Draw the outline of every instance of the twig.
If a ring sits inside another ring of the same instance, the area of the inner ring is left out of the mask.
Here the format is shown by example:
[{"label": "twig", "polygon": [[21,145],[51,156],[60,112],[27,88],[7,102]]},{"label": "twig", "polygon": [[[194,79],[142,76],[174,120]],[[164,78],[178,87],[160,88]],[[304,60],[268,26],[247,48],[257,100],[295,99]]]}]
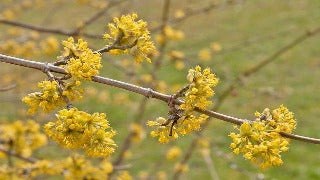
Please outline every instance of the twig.
[{"label": "twig", "polygon": [[[74,36],[78,35],[78,33],[70,31],[67,31],[59,29],[50,28],[38,26],[27,24],[19,22],[11,21],[3,19],[0,19],[0,23],[12,26],[20,27],[26,29],[32,30],[44,33],[49,33],[62,35],[67,36]],[[86,33],[82,33],[83,36],[89,38],[97,39],[101,39],[102,37],[102,35],[98,35]]]},{"label": "twig", "polygon": [[1,146],[0,147],[0,151],[10,156],[12,156],[18,158],[27,162],[34,163],[38,160],[37,159],[30,157],[26,158],[28,157],[24,157],[19,154],[12,151],[10,151],[6,149]]},{"label": "twig", "polygon": [[82,30],[80,29],[82,29],[87,26],[88,26],[96,21],[101,17],[107,13],[110,8],[111,10],[111,8],[120,4],[128,0],[114,0],[110,2],[111,3],[107,5],[107,6],[103,8],[92,16],[88,18],[88,19],[84,21],[82,25],[74,29],[73,33],[78,34],[83,34],[79,32]]},{"label": "twig", "polygon": [[[168,24],[174,24],[179,23],[193,16],[198,15],[204,13],[210,12],[210,11],[219,7],[220,7],[220,4],[216,4],[213,2],[210,3],[210,4],[204,7],[198,9],[194,9],[186,12],[185,16],[182,17],[174,18],[168,21]],[[160,25],[156,27],[150,29],[151,32],[155,32],[160,30],[162,29],[162,25]],[[235,0],[228,0],[227,3],[229,5],[231,5],[235,3]]]},{"label": "twig", "polygon": [[3,92],[11,90],[15,88],[16,86],[15,82],[14,84],[12,84],[6,87],[0,87],[0,92]]},{"label": "twig", "polygon": [[210,155],[210,153],[202,153],[203,158],[206,164],[210,174],[213,180],[218,180],[220,179],[216,170],[213,163],[212,159]]},{"label": "twig", "polygon": [[46,73],[51,81],[56,81],[58,90],[60,95],[64,100],[67,105],[67,109],[70,109],[74,107],[68,97],[63,94],[63,90],[64,91],[62,87],[61,88],[61,84],[60,81],[55,80],[58,79],[48,70],[44,70],[44,73]]}]

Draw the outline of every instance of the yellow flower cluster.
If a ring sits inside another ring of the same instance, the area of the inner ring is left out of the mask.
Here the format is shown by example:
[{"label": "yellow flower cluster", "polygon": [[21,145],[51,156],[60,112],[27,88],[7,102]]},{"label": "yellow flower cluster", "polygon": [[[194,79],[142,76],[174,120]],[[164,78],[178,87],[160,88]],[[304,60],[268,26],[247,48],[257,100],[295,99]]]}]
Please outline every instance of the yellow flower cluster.
[{"label": "yellow flower cluster", "polygon": [[105,159],[98,164],[97,165],[93,165],[90,160],[87,159],[83,156],[75,154],[64,159],[55,161],[43,160],[38,160],[34,163],[32,163],[21,161],[16,161],[13,167],[8,166],[6,165],[0,166],[0,179],[37,179],[43,177],[43,175],[53,175],[57,178],[57,175],[63,175],[65,179],[69,180],[80,179],[91,179],[93,180],[108,179],[108,175],[113,171],[113,166],[111,162]]},{"label": "yellow flower cluster", "polygon": [[[34,163],[24,162],[20,161],[15,163],[15,167],[11,169],[13,173],[19,177],[19,179],[38,179],[36,178],[42,175],[58,175],[62,173],[63,171],[63,167],[61,166],[61,162],[52,161],[46,160],[38,160]],[[8,173],[8,168],[7,171]],[[25,172],[27,171],[28,173]]]},{"label": "yellow flower cluster", "polygon": [[158,141],[161,143],[167,143],[172,139],[176,139],[179,137],[179,133],[181,135],[185,135],[191,132],[196,130],[200,130],[200,125],[204,123],[208,117],[207,115],[202,114],[199,116],[192,115],[186,116],[182,116],[178,121],[177,119],[177,124],[174,126],[169,125],[165,125],[165,124],[167,120],[166,119],[162,117],[158,117],[156,121],[148,121],[147,125],[150,126],[156,126],[157,130],[153,131],[149,134],[153,137],[158,137],[159,135]]},{"label": "yellow flower cluster", "polygon": [[[102,167],[97,167],[93,166],[91,162],[86,159],[83,156],[76,154],[69,157],[63,162],[63,167],[67,172],[68,173],[64,173],[64,177],[66,180],[83,179],[97,180],[102,179],[107,179],[107,172],[110,171],[110,166],[106,168],[106,166],[104,165],[100,166]],[[112,169],[112,164],[111,167]]]},{"label": "yellow flower cluster", "polygon": [[169,54],[170,58],[175,64],[175,68],[179,70],[183,69],[185,67],[184,60],[185,56],[183,52],[175,50],[171,51]]},{"label": "yellow flower cluster", "polygon": [[187,115],[193,112],[195,107],[197,107],[204,110],[206,107],[212,104],[212,102],[207,100],[207,98],[211,98],[214,94],[214,92],[212,88],[216,86],[218,84],[219,80],[210,70],[211,69],[207,68],[201,72],[201,67],[196,65],[195,69],[190,69],[188,74],[187,76],[187,80],[191,83],[185,95],[185,100],[184,98],[185,103],[181,105],[180,106],[181,109],[185,110]]},{"label": "yellow flower cluster", "polygon": [[179,157],[179,155],[180,157],[182,152],[181,149],[179,147],[175,146],[172,147],[168,150],[166,154],[166,158],[169,160],[173,160]]},{"label": "yellow flower cluster", "polygon": [[129,173],[128,171],[123,171],[117,178],[117,180],[132,180],[133,179]]},{"label": "yellow flower cluster", "polygon": [[101,55],[98,53],[94,53],[90,48],[89,50],[87,42],[83,41],[82,39],[78,39],[77,43],[75,43],[73,38],[71,36],[67,41],[63,41],[62,44],[64,46],[64,50],[62,53],[62,58],[69,58],[68,63],[64,66],[65,70],[75,78],[81,80],[79,79],[90,81],[92,76],[98,75],[100,71],[98,71],[102,66],[100,60],[101,62]]},{"label": "yellow flower cluster", "polygon": [[174,167],[175,172],[180,172],[184,173],[189,171],[189,166],[186,164],[176,163]]},{"label": "yellow flower cluster", "polygon": [[[60,94],[58,90],[57,84],[59,84],[55,81],[43,81],[37,84],[40,89],[41,87],[41,91],[28,94],[27,96],[22,99],[22,101],[26,103],[29,107],[28,113],[33,114],[37,111],[39,107],[43,109],[44,112],[48,113],[58,107],[62,106],[65,102],[63,98]],[[73,81],[71,82],[66,84],[65,88],[63,92],[63,95],[67,96],[70,101],[76,100],[78,99],[82,99],[83,90],[77,87],[81,85],[80,81]]]},{"label": "yellow flower cluster", "polygon": [[0,140],[3,141],[2,146],[6,149],[11,150],[22,156],[27,157],[29,157],[32,153],[32,151],[42,146],[46,145],[47,141],[47,139],[45,135],[40,132],[40,126],[35,122],[31,120],[27,120],[29,121],[15,121],[14,123],[2,124],[1,123],[0,130]]},{"label": "yellow flower cluster", "polygon": [[159,117],[155,120],[157,121],[148,121],[147,124],[149,126],[156,126],[157,128],[157,130],[151,131],[150,135],[153,137],[155,137],[159,136],[158,141],[161,143],[167,143],[171,140],[169,139],[177,139],[179,136],[177,132],[176,131],[176,127],[173,127],[172,129],[172,133],[170,137],[169,134],[170,136],[171,127],[167,125],[168,126],[162,125],[166,123],[166,119],[162,117]]},{"label": "yellow flower cluster", "polygon": [[185,103],[180,105],[180,109],[184,112],[175,122],[165,123],[169,121],[164,118],[160,117],[155,121],[150,121],[146,124],[149,126],[157,126],[157,130],[151,132],[151,136],[154,137],[160,136],[158,140],[161,143],[167,143],[171,139],[176,139],[181,135],[185,135],[193,131],[200,130],[200,126],[207,120],[208,116],[203,114],[199,115],[194,110],[196,107],[204,110],[207,106],[211,105],[211,101],[206,100],[214,95],[213,87],[216,86],[219,80],[215,75],[211,73],[209,67],[201,72],[201,68],[202,67],[198,66],[194,69],[190,69],[187,78],[190,83],[189,87],[186,91],[184,98]]},{"label": "yellow flower cluster", "polygon": [[116,132],[111,129],[104,113],[100,113],[89,114],[85,112],[79,110],[75,108],[71,108],[70,110],[64,109],[58,112],[57,116],[58,120],[55,122],[50,122],[45,125],[45,133],[61,146],[73,149],[85,149],[87,156],[98,157],[102,156],[106,157],[113,153],[115,149],[116,145],[112,139]]},{"label": "yellow flower cluster", "polygon": [[164,29],[164,35],[160,34],[156,36],[156,39],[159,44],[163,44],[164,43],[168,40],[171,40],[176,41],[184,39],[185,36],[183,31],[174,29],[172,27],[168,26],[167,25]]},{"label": "yellow flower cluster", "polygon": [[145,133],[143,128],[140,124],[135,123],[131,124],[130,129],[130,130],[132,133],[132,134],[131,138],[134,143],[138,143],[142,141],[142,140],[145,136]]},{"label": "yellow flower cluster", "polygon": [[[147,27],[147,23],[145,21],[141,20],[136,21],[139,15],[135,14],[131,14],[116,18],[113,19],[114,23],[109,23],[108,25],[110,33],[108,34],[104,34],[104,39],[106,39],[110,45],[116,41],[120,37],[120,41],[115,45],[124,47],[125,46],[129,46],[131,50],[127,49],[114,49],[109,52],[112,54],[126,54],[130,52],[135,58],[135,61],[141,63],[145,58],[147,62],[151,62],[151,60],[148,56],[152,54],[155,50],[155,47],[152,41],[150,41],[150,37],[149,32],[146,27]],[[135,45],[132,48],[131,45]]]},{"label": "yellow flower cluster", "polygon": [[42,52],[43,52],[47,55],[51,55],[57,52],[58,52],[59,48],[59,44],[58,40],[54,37],[51,36],[49,37],[40,43],[40,48],[41,46]]},{"label": "yellow flower cluster", "polygon": [[249,160],[253,163],[257,164],[263,169],[272,166],[278,166],[283,164],[280,153],[288,150],[289,139],[283,137],[278,133],[281,132],[292,133],[296,126],[296,122],[293,118],[293,113],[291,112],[285,107],[282,104],[280,107],[271,111],[267,108],[261,113],[256,112],[257,119],[251,125],[247,122],[243,123],[240,127],[238,134],[232,132],[229,136],[233,139],[233,142],[230,146],[235,154],[243,153],[245,158]]},{"label": "yellow flower cluster", "polygon": [[201,50],[200,50],[198,54],[199,59],[205,61],[206,61],[210,60],[211,56],[211,52],[210,49],[206,48]]},{"label": "yellow flower cluster", "polygon": [[30,40],[23,42],[17,42],[11,39],[10,40],[6,40],[6,41],[0,44],[0,51],[1,53],[5,53],[9,55],[25,57],[30,57],[38,54],[39,52],[39,51],[35,42]]}]

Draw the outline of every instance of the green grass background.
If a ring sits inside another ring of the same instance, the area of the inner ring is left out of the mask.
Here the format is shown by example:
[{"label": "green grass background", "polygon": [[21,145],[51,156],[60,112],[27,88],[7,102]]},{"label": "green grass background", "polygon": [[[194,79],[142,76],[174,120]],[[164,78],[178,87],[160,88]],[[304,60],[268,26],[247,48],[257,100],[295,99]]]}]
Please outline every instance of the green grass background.
[{"label": "green grass background", "polygon": [[[184,41],[170,42],[167,51],[174,49],[183,51],[190,60],[186,65],[192,67],[198,64],[212,68],[221,81],[215,91],[218,96],[235,78],[238,74],[267,57],[303,33],[320,25],[320,1],[316,0],[250,0],[244,1],[238,0],[235,6],[224,5],[208,13],[194,16],[185,21],[173,26],[186,32]],[[320,37],[316,36],[305,41],[289,51],[251,77],[245,80],[244,85],[236,90],[237,95],[228,97],[219,112],[242,118],[252,119],[255,111],[261,111],[266,107],[275,108],[284,103],[294,113],[298,123],[295,133],[313,137],[320,137],[320,127],[319,123],[320,111],[320,50]],[[231,124],[214,119],[204,134],[213,142],[212,157],[217,172],[221,179],[251,179],[248,175],[231,168],[230,163],[215,155],[218,150],[229,155],[234,163],[253,174],[262,173],[266,179],[320,179],[320,150],[318,145],[295,141],[291,141],[290,150],[282,155],[284,165],[261,171],[243,158],[231,155],[229,145],[231,141],[228,136],[232,128]],[[128,126],[135,116],[139,103],[143,97],[135,94],[129,93],[130,102],[114,102],[113,97],[118,93],[128,93],[122,90],[93,83],[86,83],[86,87],[95,87],[98,94],[103,91],[108,91],[111,95],[109,101],[101,102],[97,96],[87,96],[84,101],[76,103],[78,108],[91,112],[106,112],[113,128],[117,130],[116,142],[120,145],[127,132]],[[38,80],[46,78],[42,73],[6,64],[0,64],[0,74],[2,78],[14,73],[15,80],[20,82],[21,86],[12,91],[6,92],[0,92],[0,118],[10,120],[32,118],[38,120],[43,123],[49,120],[54,120],[54,114],[45,115],[41,114],[34,117],[22,117],[18,114],[19,109],[26,109],[20,98],[33,91]],[[66,29],[72,29],[79,21],[89,17],[98,10],[82,6],[75,6],[73,2],[65,2],[58,9],[56,4],[40,8],[33,8],[24,12],[19,17],[17,21]],[[122,12],[136,12],[152,26],[158,25],[161,18],[161,11],[162,1],[141,0],[125,4],[113,9],[108,15],[87,28],[89,32],[102,33],[106,31],[106,25],[114,15],[118,15]],[[167,146],[158,143],[148,135],[152,128],[146,128],[147,137],[141,144],[133,146],[132,151],[133,156],[125,162],[133,165],[129,172],[135,176],[142,170],[147,171],[153,168],[155,163],[162,159]],[[158,78],[172,85],[186,83],[185,77],[188,69],[176,70],[166,55],[161,70],[156,73]],[[198,150],[193,155],[190,164],[190,171],[183,175],[183,179],[211,179],[206,165]],[[107,55],[104,59],[101,75],[121,80],[128,81],[128,77],[111,65],[108,61],[121,61],[124,57],[115,57]],[[167,116],[167,104],[150,99],[142,121],[152,120],[159,116]],[[69,155],[71,151],[60,149],[52,141],[48,146],[37,151],[33,154],[39,158],[44,157],[56,159]],[[176,9],[197,8],[206,6],[210,1],[204,0],[172,0],[170,15],[171,19]],[[211,42],[219,42],[223,48],[222,53],[213,55],[210,61],[205,62],[198,59],[197,55],[198,51],[204,48],[208,48]],[[191,134],[178,139],[175,143],[185,151],[188,147],[190,142],[195,136]],[[175,162],[167,161],[155,171],[166,170],[169,178],[172,173]],[[88,40],[96,47],[102,47],[104,42],[100,40]],[[50,61],[55,57],[35,57],[31,59],[42,61]],[[253,43],[244,44],[243,42],[257,38],[261,38]],[[151,69],[152,64],[142,63],[143,68]],[[0,34],[9,27],[0,25]],[[227,50],[235,46],[240,47],[235,50]],[[55,36],[60,39],[66,39],[62,36]],[[270,34],[279,34],[269,38]],[[42,21],[47,16],[47,22]]]}]

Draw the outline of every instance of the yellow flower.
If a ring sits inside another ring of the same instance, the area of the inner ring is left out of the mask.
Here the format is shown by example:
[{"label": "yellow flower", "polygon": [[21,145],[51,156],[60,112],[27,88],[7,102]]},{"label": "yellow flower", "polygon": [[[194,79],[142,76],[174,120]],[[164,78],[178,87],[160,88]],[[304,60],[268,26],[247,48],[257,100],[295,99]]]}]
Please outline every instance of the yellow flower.
[{"label": "yellow flower", "polygon": [[183,18],[185,16],[185,12],[182,10],[180,9],[176,11],[174,15],[176,19],[177,18]]},{"label": "yellow flower", "polygon": [[171,147],[167,152],[166,157],[168,160],[173,160],[177,158],[181,155],[182,152],[180,148],[176,146],[173,146],[175,147]]},{"label": "yellow flower", "polygon": [[210,49],[203,49],[199,51],[198,56],[200,60],[202,60],[206,61],[210,60],[211,56],[211,52]]},{"label": "yellow flower", "polygon": [[184,53],[182,51],[172,50],[169,54],[170,58],[175,59],[184,59],[185,57]]},{"label": "yellow flower", "polygon": [[[43,81],[37,84],[40,89],[41,87],[41,91],[28,94],[27,96],[22,99],[22,101],[26,103],[29,107],[28,113],[33,114],[37,111],[39,107],[43,109],[44,112],[48,113],[58,107],[62,106],[65,102],[58,90],[57,83],[56,81]],[[83,90],[77,87],[81,85],[80,81],[72,81],[65,84],[65,88],[63,92],[63,95],[67,96],[70,101],[79,100],[77,99],[82,99]]]},{"label": "yellow flower", "polygon": [[59,44],[58,40],[54,37],[50,36],[52,37],[49,37],[45,40],[40,43],[41,48],[44,53],[48,55],[51,55],[55,53],[59,50]]},{"label": "yellow flower", "polygon": [[30,120],[26,121],[16,121],[13,123],[9,124],[1,124],[0,129],[0,139],[4,141],[2,145],[5,149],[9,149],[11,146],[13,150],[18,154],[25,157],[29,157],[32,153],[33,150],[38,149],[38,148],[47,144],[47,139],[45,135],[40,132],[40,126],[35,121]]},{"label": "yellow flower", "polygon": [[160,34],[156,36],[156,39],[159,44],[163,44],[164,43],[168,40],[171,40],[176,41],[184,39],[185,36],[183,31],[174,29],[170,26],[165,26],[164,30],[164,34]]},{"label": "yellow flower", "polygon": [[260,168],[266,168],[272,166],[278,166],[283,163],[280,153],[288,150],[289,139],[282,137],[278,132],[284,132],[291,133],[295,129],[296,123],[293,117],[293,113],[288,111],[289,110],[282,105],[280,107],[272,111],[267,108],[261,113],[257,112],[255,114],[257,118],[252,124],[245,122],[241,125],[238,134],[232,132],[229,136],[233,139],[233,141],[230,146],[235,154],[243,153],[245,158],[251,160],[252,164],[253,163],[259,164]]},{"label": "yellow flower", "polygon": [[120,42],[115,45],[120,46],[129,46],[133,45],[132,47],[124,50],[120,49],[114,49],[108,52],[116,55],[121,54],[125,54],[129,53],[135,57],[135,61],[141,63],[144,59],[148,62],[151,62],[151,60],[148,56],[152,54],[155,50],[155,47],[152,41],[150,41],[150,34],[147,28],[147,24],[145,21],[141,20],[136,21],[139,15],[136,14],[126,15],[119,18],[114,18],[113,21],[115,23],[108,23],[109,30],[109,34],[104,34],[104,38],[110,45],[114,42],[121,36]]},{"label": "yellow flower", "polygon": [[174,166],[175,171],[178,171],[184,173],[188,171],[189,171],[189,169],[188,165],[179,163],[175,164],[175,168]]},{"label": "yellow flower", "polygon": [[194,69],[190,69],[187,78],[190,84],[184,95],[184,103],[179,106],[180,110],[183,110],[183,114],[178,115],[178,119],[173,122],[164,118],[158,118],[155,122],[149,121],[148,124],[150,126],[158,126],[156,130],[151,132],[152,137],[159,137],[158,141],[161,143],[168,143],[170,139],[176,139],[181,135],[185,135],[191,132],[200,130],[200,126],[207,120],[208,116],[203,114],[199,115],[195,112],[195,108],[205,109],[207,106],[211,105],[211,101],[207,100],[207,98],[211,98],[214,94],[213,87],[217,85],[218,81],[214,74],[211,73],[209,68],[205,69],[202,73],[199,65]]},{"label": "yellow flower", "polygon": [[80,79],[84,80],[91,81],[91,77],[99,74],[99,70],[102,66],[100,60],[101,62],[101,57],[99,53],[95,53],[90,49],[88,47],[87,42],[83,41],[82,39],[78,39],[78,42],[75,44],[74,40],[71,36],[67,41],[63,41],[62,44],[64,46],[64,50],[62,53],[63,58],[70,58],[67,63],[64,67],[66,71],[67,72],[75,78],[80,80]]},{"label": "yellow flower", "polygon": [[67,173],[63,173],[65,179],[69,180],[80,179],[107,179],[107,173],[105,168],[101,165],[103,167],[97,167],[93,166],[93,164],[83,156],[76,154],[71,156],[64,160],[65,161],[60,162],[63,166],[64,171],[68,172]]},{"label": "yellow flower", "polygon": [[142,140],[145,136],[145,133],[143,128],[140,124],[135,123],[131,124],[130,129],[130,130],[132,133],[132,134],[131,138],[134,143],[138,143],[142,141]]},{"label": "yellow flower", "polygon": [[222,50],[222,46],[218,43],[216,42],[214,42],[210,44],[211,49],[215,52],[220,52]]},{"label": "yellow flower", "polygon": [[132,178],[129,173],[128,171],[123,171],[117,178],[117,180],[132,180]]},{"label": "yellow flower", "polygon": [[85,112],[79,110],[75,108],[71,108],[70,110],[64,109],[58,112],[57,116],[58,120],[55,122],[50,122],[45,125],[45,133],[61,146],[73,149],[84,149],[89,157],[90,156],[97,157],[101,156],[106,157],[113,153],[115,149],[116,145],[112,138],[116,133],[111,129],[104,113],[100,113],[89,114]]},{"label": "yellow flower", "polygon": [[188,74],[187,77],[188,81],[191,83],[189,88],[185,94],[185,100],[184,98],[185,103],[180,106],[180,108],[188,112],[189,112],[193,111],[195,107],[197,107],[201,109],[205,109],[207,106],[211,105],[211,101],[208,101],[207,98],[211,98],[214,94],[214,91],[211,89],[214,87],[218,84],[219,80],[220,79],[216,78],[215,74],[212,74],[209,68],[206,69],[201,72],[201,68],[202,67],[198,66],[194,69],[190,69]]}]

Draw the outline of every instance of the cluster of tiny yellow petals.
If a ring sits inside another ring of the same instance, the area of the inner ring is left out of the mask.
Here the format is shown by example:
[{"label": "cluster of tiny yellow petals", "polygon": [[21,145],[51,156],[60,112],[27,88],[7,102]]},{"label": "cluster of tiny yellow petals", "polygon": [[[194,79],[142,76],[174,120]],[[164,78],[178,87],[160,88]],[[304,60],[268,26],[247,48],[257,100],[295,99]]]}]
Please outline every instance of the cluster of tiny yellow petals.
[{"label": "cluster of tiny yellow petals", "polygon": [[75,108],[71,108],[70,110],[64,109],[58,112],[57,116],[58,120],[55,122],[50,122],[45,125],[45,131],[47,135],[60,145],[67,148],[74,149],[84,149],[88,156],[97,157],[101,156],[106,157],[113,153],[115,149],[116,145],[112,138],[116,133],[111,129],[104,113],[97,113],[89,114],[85,112],[79,110]]},{"label": "cluster of tiny yellow petals", "polygon": [[103,179],[108,179],[108,175],[113,171],[113,166],[111,162],[106,159],[102,160],[99,164],[93,163],[88,159],[85,158],[85,156],[75,154],[61,160],[52,161],[46,160],[37,160],[33,163],[22,161],[15,161],[14,166],[10,166],[6,165],[0,166],[0,179],[38,179],[38,178],[42,179],[43,175],[54,175],[53,179],[59,175],[63,175],[65,179],[69,180],[82,179],[98,180]]},{"label": "cluster of tiny yellow petals", "polygon": [[110,169],[107,170],[105,167],[105,162],[104,160],[100,166],[100,167],[95,166],[88,160],[84,158],[86,157],[76,154],[69,157],[65,160],[61,162],[63,164],[63,168],[68,172],[64,173],[64,177],[66,180],[83,179],[97,180],[102,179],[107,179],[107,174]]},{"label": "cluster of tiny yellow petals", "polygon": [[179,70],[183,69],[185,66],[184,60],[185,56],[183,52],[175,50],[174,50],[170,52],[169,55],[170,59],[174,62],[175,66],[176,69]]},{"label": "cluster of tiny yellow petals", "polygon": [[131,139],[134,143],[138,143],[142,141],[145,136],[145,133],[143,128],[140,124],[135,123],[131,124],[130,129],[131,133],[132,131]]},{"label": "cluster of tiny yellow petals", "polygon": [[212,104],[212,102],[206,99],[213,97],[214,93],[213,89],[212,88],[216,86],[218,84],[219,80],[210,70],[211,69],[207,68],[201,72],[201,67],[197,65],[195,69],[190,69],[186,79],[190,82],[190,86],[187,91],[185,95],[184,104],[180,105],[180,108],[184,110],[188,113],[194,111],[194,108],[197,107],[201,109],[205,109],[208,106]]},{"label": "cluster of tiny yellow petals", "polygon": [[173,160],[179,157],[179,155],[180,157],[182,152],[181,149],[179,147],[175,146],[172,147],[168,150],[166,154],[166,158],[169,160]]},{"label": "cluster of tiny yellow petals", "polygon": [[3,53],[14,56],[29,57],[34,56],[40,53],[40,51],[37,45],[34,41],[28,40],[21,42],[11,39],[7,40],[4,41],[4,42],[0,44],[0,52]]},{"label": "cluster of tiny yellow petals", "polygon": [[165,33],[156,36],[156,39],[159,44],[163,44],[164,43],[168,40],[172,40],[175,41],[184,39],[185,36],[183,31],[174,29],[170,26],[165,26],[164,30],[163,32]]},{"label": "cluster of tiny yellow petals", "polygon": [[[25,162],[20,161],[15,163],[14,172],[19,178],[24,179],[36,179],[36,178],[41,176],[42,175],[58,175],[62,173],[63,171],[61,164],[55,161],[43,160],[37,160],[37,161],[33,163]],[[25,172],[27,171],[28,173]]]},{"label": "cluster of tiny yellow petals", "polygon": [[51,55],[57,52],[58,52],[59,48],[59,44],[58,40],[54,37],[51,36],[49,37],[40,43],[40,44],[42,51],[43,52],[48,55]]},{"label": "cluster of tiny yellow petals", "polygon": [[[63,98],[59,92],[57,87],[58,83],[55,81],[43,81],[38,83],[38,87],[41,88],[41,91],[28,94],[27,96],[22,99],[22,101],[26,103],[29,107],[28,113],[33,114],[37,111],[39,107],[43,109],[44,112],[48,113],[58,107],[62,106],[65,102]],[[73,81],[68,83],[67,83],[63,92],[63,95],[67,96],[70,101],[73,101],[78,99],[82,99],[83,90],[77,87],[81,85],[80,81]]]},{"label": "cluster of tiny yellow petals", "polygon": [[210,60],[211,56],[211,52],[210,49],[206,48],[201,50],[200,50],[198,54],[199,59],[205,61],[206,61]]},{"label": "cluster of tiny yellow petals", "polygon": [[149,31],[147,29],[147,24],[145,21],[141,20],[136,21],[139,15],[135,14],[123,15],[122,17],[113,19],[114,23],[108,23],[109,30],[109,34],[104,34],[104,39],[106,39],[110,45],[114,42],[121,36],[120,42],[115,45],[120,46],[128,46],[135,45],[126,49],[114,49],[109,52],[112,54],[125,54],[130,53],[135,57],[135,61],[141,63],[145,58],[147,62],[151,62],[151,60],[148,56],[152,54],[155,50],[155,47],[153,43],[150,39]]},{"label": "cluster of tiny yellow petals", "polygon": [[[208,117],[207,115],[202,114],[198,116],[194,115],[182,116],[178,121],[177,119],[177,124],[171,128],[171,125],[164,125],[167,120],[166,119],[162,117],[158,117],[156,121],[148,121],[147,125],[150,126],[155,126],[158,128],[149,134],[153,137],[159,137],[158,140],[161,143],[167,143],[172,139],[176,139],[181,135],[185,135],[193,131],[197,131],[200,130],[200,126],[205,122]],[[172,134],[170,137],[170,132],[172,132]]]},{"label": "cluster of tiny yellow petals", "polygon": [[169,136],[171,128],[167,124],[167,126],[162,125],[166,122],[166,119],[162,117],[159,117],[155,120],[157,121],[148,121],[147,124],[149,126],[156,126],[157,128],[156,130],[152,131],[151,131],[150,135],[153,137],[158,137],[159,135],[158,141],[161,143],[167,143],[171,140],[169,139],[177,139],[179,136],[177,132],[175,131],[176,127],[173,127],[173,132],[172,136]]},{"label": "cluster of tiny yellow petals", "polygon": [[87,42],[83,41],[82,39],[78,39],[78,43],[75,43],[73,38],[71,36],[67,41],[63,41],[62,44],[64,46],[64,50],[62,53],[62,58],[69,58],[68,63],[64,66],[65,70],[75,78],[81,80],[85,80],[90,81],[92,76],[95,76],[99,74],[99,69],[102,67],[101,62],[101,55],[98,53],[93,52],[88,46]]},{"label": "cluster of tiny yellow petals", "polygon": [[179,106],[180,110],[183,110],[183,115],[180,116],[173,126],[172,123],[165,123],[169,121],[164,118],[160,117],[155,121],[150,121],[146,124],[149,126],[157,126],[157,130],[151,132],[151,136],[154,137],[160,136],[158,140],[161,143],[168,143],[172,139],[177,139],[179,136],[179,134],[183,136],[191,132],[200,130],[202,124],[207,120],[208,116],[203,114],[198,114],[195,110],[195,108],[199,108],[204,110],[207,106],[211,105],[211,101],[207,100],[207,98],[211,98],[214,94],[213,87],[216,86],[219,80],[215,75],[211,73],[209,68],[205,69],[202,73],[200,66],[198,66],[194,69],[190,69],[187,78],[190,84],[188,88],[185,93],[184,100],[185,103]]},{"label": "cluster of tiny yellow petals", "polygon": [[278,133],[281,132],[292,133],[296,126],[296,122],[293,118],[293,113],[291,112],[285,107],[282,104],[280,107],[271,111],[267,107],[262,113],[256,112],[257,119],[250,125],[247,121],[241,125],[238,134],[232,132],[229,136],[233,139],[233,141],[230,146],[235,154],[243,153],[245,158],[249,160],[253,163],[258,164],[262,168],[266,168],[272,166],[278,166],[283,164],[280,153],[288,150],[289,139],[283,137]]},{"label": "cluster of tiny yellow petals", "polygon": [[176,163],[174,167],[174,169],[176,172],[180,172],[184,173],[189,171],[189,166],[186,164]]},{"label": "cluster of tiny yellow petals", "polygon": [[117,178],[117,180],[132,180],[133,179],[129,173],[128,171],[123,171]]},{"label": "cluster of tiny yellow petals", "polygon": [[0,129],[0,141],[3,142],[2,145],[5,149],[14,151],[16,153],[20,155],[25,157],[29,157],[32,153],[32,151],[38,148],[47,144],[47,139],[45,135],[40,132],[40,125],[35,122],[31,120],[27,120],[29,121],[16,121],[12,123],[9,123],[1,124]]}]

